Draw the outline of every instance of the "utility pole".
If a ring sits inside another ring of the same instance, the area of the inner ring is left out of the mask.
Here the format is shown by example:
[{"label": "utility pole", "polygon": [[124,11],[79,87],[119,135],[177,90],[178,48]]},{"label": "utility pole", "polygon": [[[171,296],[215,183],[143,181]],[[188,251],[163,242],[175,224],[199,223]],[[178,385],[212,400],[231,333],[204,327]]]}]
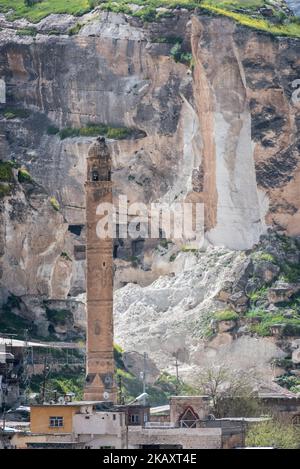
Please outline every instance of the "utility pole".
[{"label": "utility pole", "polygon": [[[5,344],[5,375],[4,384],[2,384],[3,396],[3,425],[3,431],[5,430],[6,424],[7,403],[8,391],[9,371],[9,367],[8,358],[6,355],[9,353]],[[9,334],[8,336],[10,339],[10,352],[13,357],[13,340],[14,334]]]},{"label": "utility pole", "polygon": [[119,404],[122,405],[124,404],[123,389],[122,376],[118,376],[118,390],[119,388],[118,398]]},{"label": "utility pole", "polygon": [[23,364],[23,381],[25,402],[27,404],[30,385],[30,380],[28,367],[29,365],[29,354],[30,352],[28,344],[28,329],[24,329],[24,343]]},{"label": "utility pole", "polygon": [[[143,370],[144,371],[140,372],[140,376],[143,383],[143,394],[146,394],[146,390],[147,384],[146,386],[147,368],[147,360],[148,356],[146,352],[143,355]],[[146,405],[146,399],[144,396],[144,405]]]},{"label": "utility pole", "polygon": [[146,393],[146,383],[147,367],[147,359],[148,357],[146,351],[144,354],[143,375],[143,393]]},{"label": "utility pole", "polygon": [[43,379],[42,392],[42,403],[46,402],[45,401],[46,383],[49,372],[49,367],[47,365],[47,356],[45,356],[44,361]]},{"label": "utility pole", "polygon": [[[6,395],[4,398],[3,405],[3,431],[5,431],[6,425]],[[2,395],[4,396],[4,394]]]},{"label": "utility pole", "polygon": [[6,405],[7,393],[8,385],[7,381],[8,377],[8,373],[7,368],[8,370],[8,364],[6,360],[5,369],[5,388],[3,394],[3,431],[5,431],[6,423],[6,413],[7,409]]},{"label": "utility pole", "polygon": [[178,356],[178,352],[176,352],[175,356],[175,360],[176,376],[176,383],[175,388],[176,396],[178,396],[179,390],[179,371]]}]

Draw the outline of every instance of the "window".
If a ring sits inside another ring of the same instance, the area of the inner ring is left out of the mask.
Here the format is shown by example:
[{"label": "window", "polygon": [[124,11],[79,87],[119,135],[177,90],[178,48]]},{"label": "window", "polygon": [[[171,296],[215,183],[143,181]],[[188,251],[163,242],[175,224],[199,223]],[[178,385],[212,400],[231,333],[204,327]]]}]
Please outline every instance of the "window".
[{"label": "window", "polygon": [[93,170],[92,173],[92,181],[99,181],[99,174],[97,170]]},{"label": "window", "polygon": [[139,415],[135,414],[131,414],[133,415],[130,415],[130,422],[133,424],[138,424],[139,422]]},{"label": "window", "polygon": [[60,428],[64,426],[64,421],[63,417],[50,417],[49,420],[49,426],[52,428]]}]

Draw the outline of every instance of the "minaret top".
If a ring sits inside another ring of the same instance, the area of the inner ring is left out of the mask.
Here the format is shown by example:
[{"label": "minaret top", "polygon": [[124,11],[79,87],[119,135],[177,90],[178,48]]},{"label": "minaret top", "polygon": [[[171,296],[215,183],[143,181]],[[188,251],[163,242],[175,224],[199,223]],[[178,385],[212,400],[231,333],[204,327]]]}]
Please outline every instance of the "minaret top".
[{"label": "minaret top", "polygon": [[111,181],[111,158],[109,150],[104,137],[99,137],[96,141],[90,148],[88,154],[88,181],[92,182]]}]

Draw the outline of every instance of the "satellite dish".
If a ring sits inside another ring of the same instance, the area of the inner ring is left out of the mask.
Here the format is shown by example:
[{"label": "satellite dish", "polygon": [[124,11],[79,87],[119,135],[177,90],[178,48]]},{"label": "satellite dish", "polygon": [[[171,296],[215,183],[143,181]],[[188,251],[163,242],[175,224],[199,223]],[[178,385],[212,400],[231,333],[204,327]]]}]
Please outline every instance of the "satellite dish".
[{"label": "satellite dish", "polygon": [[63,398],[62,396],[58,398],[58,403],[60,404],[64,404],[65,402],[64,396]]},{"label": "satellite dish", "polygon": [[104,392],[103,396],[105,400],[108,400],[109,398],[109,393],[108,392]]}]

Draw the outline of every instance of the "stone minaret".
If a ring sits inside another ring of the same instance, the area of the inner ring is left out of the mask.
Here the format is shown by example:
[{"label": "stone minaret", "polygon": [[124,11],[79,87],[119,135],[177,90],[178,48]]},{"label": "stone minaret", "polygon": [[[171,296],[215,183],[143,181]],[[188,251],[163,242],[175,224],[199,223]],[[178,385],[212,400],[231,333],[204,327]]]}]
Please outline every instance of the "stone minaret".
[{"label": "stone minaret", "polygon": [[98,138],[95,144],[90,148],[87,160],[86,205],[87,245],[86,251],[87,255],[87,373],[84,394],[84,400],[101,401],[105,400],[116,402],[117,396],[114,379],[113,326],[113,238],[101,239],[96,234],[97,223],[101,218],[96,212],[100,203],[112,203],[111,160],[109,151],[104,138]]}]

